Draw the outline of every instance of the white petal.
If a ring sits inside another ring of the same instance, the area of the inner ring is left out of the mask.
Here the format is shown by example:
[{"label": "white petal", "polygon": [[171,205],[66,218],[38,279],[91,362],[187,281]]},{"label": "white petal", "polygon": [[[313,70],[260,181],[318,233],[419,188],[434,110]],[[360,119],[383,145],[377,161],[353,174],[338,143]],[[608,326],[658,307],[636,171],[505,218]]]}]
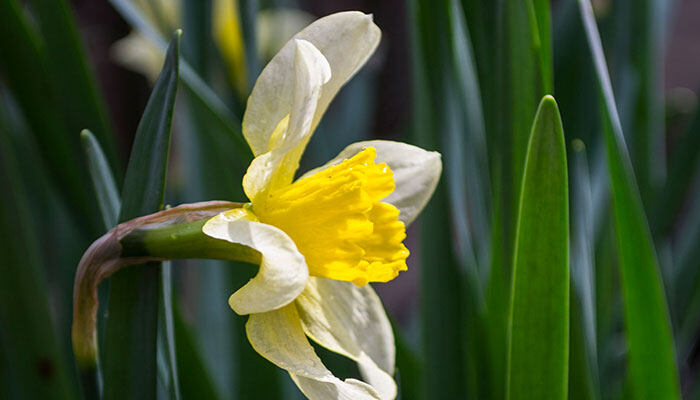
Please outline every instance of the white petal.
[{"label": "white petal", "polygon": [[367,381],[380,395],[382,399],[394,399],[398,390],[392,376],[394,371],[395,349],[393,332],[380,300],[370,285],[358,287],[351,283],[311,277],[304,292],[297,298],[296,304],[305,333],[316,342],[330,350],[356,361],[363,376]]},{"label": "white petal", "polygon": [[251,315],[246,325],[247,336],[254,349],[261,355],[279,367],[287,370],[305,395],[311,399],[378,399],[379,397],[369,385],[353,379],[342,381],[333,375],[323,364],[314,351],[304,334],[296,307],[291,304],[280,309],[264,313]]},{"label": "white petal", "polygon": [[243,133],[253,152],[257,156],[270,150],[270,138],[277,124],[291,112],[294,98],[294,73],[295,39],[305,40],[311,43],[322,53],[329,63],[331,71],[331,78],[324,86],[311,125],[312,132],[315,128],[329,104],[339,90],[366,61],[376,49],[381,36],[379,28],[374,24],[370,15],[354,11],[333,14],[317,20],[294,36],[267,65],[261,73],[249,98],[243,120]]},{"label": "white petal", "polygon": [[308,176],[331,166],[336,165],[358,153],[368,147],[374,147],[377,151],[376,163],[383,162],[389,165],[394,174],[395,190],[386,198],[382,201],[389,203],[397,207],[400,211],[399,219],[408,226],[420,213],[431,197],[439,181],[442,169],[441,155],[437,152],[427,151],[418,147],[404,143],[391,141],[375,140],[353,143],[340,152],[338,156],[323,166],[310,171],[302,176]]},{"label": "white petal", "polygon": [[330,79],[330,68],[327,61],[319,51],[308,41],[295,39],[293,42],[295,51],[294,64],[294,82],[292,104],[286,128],[282,126],[278,129],[273,129],[274,134],[268,138],[269,151],[258,155],[251,164],[243,180],[244,189],[249,199],[255,204],[259,195],[263,195],[271,188],[291,183],[303,151],[310,136],[312,122],[319,98],[322,85]]},{"label": "white petal", "polygon": [[308,270],[304,257],[300,254],[292,240],[282,231],[275,227],[258,222],[251,212],[243,208],[239,208],[222,213],[207,221],[201,230],[206,234],[211,237],[248,246],[260,252],[263,257],[258,274],[245,285],[230,296],[229,303],[232,309],[240,315],[263,312],[280,308],[290,303],[303,291],[309,277]]}]

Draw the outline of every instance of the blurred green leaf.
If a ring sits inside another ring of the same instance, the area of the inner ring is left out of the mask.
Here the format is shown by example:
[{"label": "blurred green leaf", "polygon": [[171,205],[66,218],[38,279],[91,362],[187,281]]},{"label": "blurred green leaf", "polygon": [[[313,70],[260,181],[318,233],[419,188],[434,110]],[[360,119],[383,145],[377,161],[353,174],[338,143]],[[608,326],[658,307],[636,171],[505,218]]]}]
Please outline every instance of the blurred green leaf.
[{"label": "blurred green leaf", "polygon": [[674,225],[683,205],[689,194],[694,174],[687,172],[693,170],[699,165],[700,157],[700,112],[696,112],[691,124],[677,140],[669,157],[668,177],[663,189],[657,192],[650,215],[651,223],[654,232],[658,235],[666,235]]},{"label": "blurred green leaf", "polygon": [[[677,347],[681,363],[692,362],[698,336],[698,326],[700,326],[700,273],[698,273],[698,260],[700,260],[700,215],[700,209],[697,205],[697,193],[689,198],[689,202],[695,205],[686,215],[677,235],[678,239],[674,246],[674,253],[676,257],[676,269],[673,275],[673,288],[674,310],[677,323],[676,330]],[[700,187],[700,178],[696,177],[695,186]]]},{"label": "blurred green leaf", "polygon": [[570,321],[569,398],[574,399],[600,399],[598,376],[597,357],[595,277],[592,199],[591,201],[591,187],[585,146],[582,141],[575,139],[571,146],[573,155],[571,162],[572,175],[570,185],[572,213],[571,246],[571,280],[573,287],[570,294]]},{"label": "blurred green leaf", "polygon": [[628,366],[632,395],[636,398],[680,398],[679,380],[676,367],[674,347],[664,289],[654,247],[625,142],[599,35],[589,0],[579,0],[579,7],[598,79],[603,117],[603,126],[616,226],[628,348]]},{"label": "blurred green leaf", "polygon": [[558,109],[554,98],[547,96],[541,102],[534,121],[527,154],[523,179],[518,227],[516,236],[509,346],[507,399],[566,399],[567,393],[569,335],[569,239],[568,184],[566,154],[563,131]]},{"label": "blurred green leaf", "polygon": [[58,190],[66,200],[76,219],[82,221],[82,226],[93,234],[100,233],[99,217],[92,203],[94,195],[87,181],[82,163],[83,157],[81,150],[77,131],[71,132],[60,112],[60,100],[50,79],[51,63],[46,53],[45,44],[29,24],[16,0],[0,1],[0,54],[0,72],[16,99],[36,140],[38,147]]},{"label": "blurred green leaf", "polygon": [[700,317],[700,275],[698,264],[700,257],[700,209],[697,194],[700,162],[700,113],[696,113],[692,123],[678,139],[670,158],[668,179],[663,190],[657,193],[652,222],[653,232],[661,235],[673,233],[677,239],[673,247],[674,267],[672,271],[669,292],[671,311],[677,326],[677,348],[681,357],[685,357],[693,346]]},{"label": "blurred green leaf", "polygon": [[243,0],[237,2],[239,10],[238,13],[240,17],[240,23],[244,49],[246,66],[246,74],[248,81],[249,89],[252,89],[257,79],[259,73],[261,69],[260,62],[258,58],[258,45],[257,18],[259,7],[258,0]]},{"label": "blurred green leaf", "polygon": [[[459,241],[465,249],[461,251],[463,258],[470,259],[478,271],[475,281],[479,285],[478,290],[483,291],[482,282],[486,280],[487,276],[488,240],[490,212],[490,180],[487,155],[485,124],[480,91],[475,62],[473,56],[471,40],[461,4],[456,0],[449,0],[449,36],[451,40],[451,66],[457,86],[453,89],[455,99],[449,103],[458,105],[459,109],[449,113],[453,118],[452,127],[448,133],[450,145],[445,150],[455,152],[450,158],[457,161],[457,165],[449,166],[454,172],[450,175],[457,177],[450,182],[454,216],[458,226]],[[483,294],[479,294],[479,302],[483,302]]]},{"label": "blurred green leaf", "polygon": [[664,50],[666,22],[667,16],[663,9],[669,1],[649,0],[628,1],[622,12],[629,14],[630,24],[628,37],[629,43],[629,65],[624,74],[633,77],[633,84],[630,115],[626,120],[630,121],[629,126],[624,125],[628,130],[629,148],[641,196],[645,203],[664,180],[666,176],[666,141],[663,123],[663,88],[662,83]]},{"label": "blurred green leaf", "polygon": [[458,272],[458,265],[452,254],[451,238],[445,227],[449,219],[448,213],[449,207],[447,199],[445,184],[440,183],[431,201],[422,214],[421,232],[422,242],[422,264],[429,267],[421,269],[421,309],[423,332],[424,379],[425,383],[424,389],[429,398],[459,398],[465,391],[463,384],[465,376],[464,344],[465,340],[461,321],[463,320],[460,290],[460,276]]},{"label": "blurred green leaf", "polygon": [[175,334],[177,338],[176,347],[176,357],[178,365],[177,369],[179,376],[182,399],[194,399],[198,398],[216,400],[222,398],[215,389],[215,387],[209,375],[208,375],[199,351],[196,347],[195,341],[180,313],[177,303],[173,306],[174,312],[174,324]]},{"label": "blurred green leaf", "polygon": [[402,332],[396,325],[392,323],[396,346],[396,376],[399,393],[397,397],[403,400],[415,400],[420,399],[423,392],[423,372],[421,366],[420,360],[417,355],[407,342]]},{"label": "blurred green leaf", "polygon": [[51,81],[56,87],[57,96],[60,100],[57,104],[69,130],[76,133],[85,128],[89,128],[95,133],[101,144],[114,175],[120,178],[122,170],[118,161],[113,132],[102,99],[97,90],[94,77],[90,67],[87,63],[83,48],[70,7],[65,0],[31,0],[33,10],[36,14],[40,31],[44,40],[46,53],[50,65],[49,72]]},{"label": "blurred green leaf", "polygon": [[97,201],[106,229],[110,229],[117,224],[120,207],[119,196],[119,192],[110,169],[106,158],[99,143],[90,130],[83,130],[81,133],[81,140],[86,153],[88,168],[97,197]]},{"label": "blurred green leaf", "polygon": [[183,19],[184,29],[187,34],[183,37],[182,50],[182,57],[190,61],[192,67],[201,77],[206,78],[213,44],[211,37],[212,33],[212,23],[211,19],[212,9],[212,0],[183,0]]},{"label": "blurred green leaf", "polygon": [[[466,386],[463,380],[467,377],[465,340],[462,287],[463,269],[458,259],[452,236],[447,227],[453,226],[449,184],[453,181],[448,177],[439,184],[431,201],[422,214],[421,225],[421,257],[423,265],[431,267],[421,269],[420,284],[422,338],[424,367],[423,396],[430,398],[458,398],[467,392],[472,393],[475,388]],[[411,3],[411,18],[416,36],[413,37],[415,86],[422,96],[417,96],[413,109],[415,121],[413,127],[416,140],[421,147],[440,150],[444,156],[445,174],[454,173],[458,178],[461,171],[450,171],[448,167],[454,165],[449,153],[443,151],[450,143],[448,137],[437,133],[453,129],[452,111],[456,109],[454,92],[446,92],[452,75],[449,43],[444,40],[449,23],[449,1],[433,2],[425,0],[417,0]]]},{"label": "blurred green leaf", "polygon": [[[145,266],[120,271],[111,279],[108,318],[106,326],[104,349],[104,399],[139,398],[154,398],[156,394],[156,347],[158,312],[158,285],[160,273],[159,263],[152,263]],[[124,221],[161,210],[163,202],[173,109],[178,83],[179,49],[181,31],[177,31],[171,41],[163,69],[156,83],[139,125],[125,179],[119,220]]]},{"label": "blurred green leaf", "polygon": [[[4,353],[1,357],[1,363],[7,361],[7,367],[3,366],[0,371],[3,375],[3,397],[23,399],[72,399],[76,396],[74,384],[68,378],[72,367],[60,352],[50,312],[49,293],[43,271],[38,235],[33,230],[32,216],[20,171],[20,164],[9,137],[9,132],[4,120],[0,119],[0,184],[5,190],[0,202],[0,235],[3,239],[3,253],[0,271],[0,349]],[[10,397],[13,392],[16,397]]]},{"label": "blurred green leaf", "polygon": [[[535,47],[538,55],[539,77],[543,93],[553,94],[554,87],[552,54],[551,21],[550,0],[526,0],[530,2],[527,7],[531,7],[531,14],[534,13],[535,26],[531,28],[533,31],[533,38],[536,38]],[[532,23],[532,15],[531,17],[531,25]]]},{"label": "blurred green leaf", "polygon": [[580,304],[581,302],[580,298],[576,291],[571,291],[570,296],[570,304],[569,353],[568,389],[567,393],[570,400],[592,400],[601,398],[594,385],[597,381],[596,376],[593,375],[589,357],[587,351],[587,346],[585,334],[586,330]]}]

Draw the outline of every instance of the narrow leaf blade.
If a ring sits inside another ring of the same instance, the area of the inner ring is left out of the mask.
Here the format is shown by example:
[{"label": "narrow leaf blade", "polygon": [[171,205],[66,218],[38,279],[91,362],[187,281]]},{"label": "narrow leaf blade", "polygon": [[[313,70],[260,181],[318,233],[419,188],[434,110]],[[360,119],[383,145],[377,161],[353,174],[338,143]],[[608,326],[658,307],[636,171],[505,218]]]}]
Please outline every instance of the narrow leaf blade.
[{"label": "narrow leaf blade", "polygon": [[628,361],[630,390],[635,398],[680,398],[680,393],[671,326],[661,276],[649,227],[644,214],[643,206],[626,146],[600,39],[590,3],[586,0],[578,0],[579,7],[598,80],[603,118],[603,128],[616,226],[628,348]]},{"label": "narrow leaf blade", "polygon": [[[154,398],[156,394],[156,349],[157,339],[159,263],[117,272],[111,281],[108,318],[105,331],[104,365],[105,399],[131,398],[135,399]],[[178,82],[179,48],[180,34],[178,30],[170,44],[163,69],[149,100],[138,128],[125,180],[122,196],[122,205],[119,220],[123,221],[160,210],[163,204],[172,115]]]},{"label": "narrow leaf blade", "polygon": [[81,131],[81,139],[85,151],[88,164],[88,169],[97,196],[97,200],[106,229],[110,229],[117,224],[120,207],[119,193],[113,176],[109,168],[109,164],[99,143],[93,134],[88,130]]},{"label": "narrow leaf blade", "polygon": [[565,399],[567,394],[569,327],[569,266],[568,185],[566,155],[562,125],[556,103],[551,96],[546,96],[540,104],[533,126],[527,154],[522,187],[518,227],[516,236],[509,351],[507,399]]}]

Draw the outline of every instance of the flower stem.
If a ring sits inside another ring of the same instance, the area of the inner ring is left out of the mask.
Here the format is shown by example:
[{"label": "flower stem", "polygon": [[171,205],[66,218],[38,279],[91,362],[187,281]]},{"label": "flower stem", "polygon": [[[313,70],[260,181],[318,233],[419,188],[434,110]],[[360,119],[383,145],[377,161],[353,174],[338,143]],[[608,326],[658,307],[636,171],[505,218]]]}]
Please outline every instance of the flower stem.
[{"label": "flower stem", "polygon": [[130,257],[152,257],[164,259],[187,259],[196,258],[241,261],[255,264],[259,264],[261,260],[260,253],[248,247],[231,243],[227,241],[212,238],[202,232],[202,228],[207,220],[191,222],[167,226],[159,228],[141,229],[135,230],[124,237],[121,241],[123,258]]},{"label": "flower stem", "polygon": [[74,284],[74,290],[72,338],[74,354],[80,371],[88,378],[97,368],[97,345],[96,316],[98,308],[97,288],[102,281],[123,268],[155,261],[189,258],[202,258],[240,261],[257,264],[261,262],[261,254],[249,247],[209,237],[202,232],[203,225],[212,217],[224,211],[244,206],[242,203],[213,201],[183,205],[131,220],[118,225],[93,243],[83,256],[78,267]]}]

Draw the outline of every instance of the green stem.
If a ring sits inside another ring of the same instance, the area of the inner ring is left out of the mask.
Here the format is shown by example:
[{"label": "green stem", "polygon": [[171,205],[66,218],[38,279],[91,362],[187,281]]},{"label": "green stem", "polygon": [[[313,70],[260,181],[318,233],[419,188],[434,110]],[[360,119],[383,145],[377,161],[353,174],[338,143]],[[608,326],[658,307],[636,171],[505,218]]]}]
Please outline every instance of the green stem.
[{"label": "green stem", "polygon": [[122,257],[152,257],[166,259],[191,259],[198,258],[248,262],[254,264],[260,264],[261,260],[260,253],[249,247],[210,237],[203,233],[202,228],[208,220],[202,220],[156,228],[135,230],[127,235],[121,241],[122,249]]},{"label": "green stem", "polygon": [[91,245],[83,256],[77,269],[74,287],[74,302],[72,336],[74,354],[80,370],[88,378],[97,365],[97,344],[96,317],[98,306],[97,288],[102,281],[122,269],[131,266],[174,259],[193,258],[202,258],[241,261],[256,264],[261,264],[261,254],[249,247],[209,237],[202,232],[202,228],[208,220],[219,213],[236,208],[241,207],[241,203],[213,201],[200,203],[186,204],[125,222],[114,228]]}]

